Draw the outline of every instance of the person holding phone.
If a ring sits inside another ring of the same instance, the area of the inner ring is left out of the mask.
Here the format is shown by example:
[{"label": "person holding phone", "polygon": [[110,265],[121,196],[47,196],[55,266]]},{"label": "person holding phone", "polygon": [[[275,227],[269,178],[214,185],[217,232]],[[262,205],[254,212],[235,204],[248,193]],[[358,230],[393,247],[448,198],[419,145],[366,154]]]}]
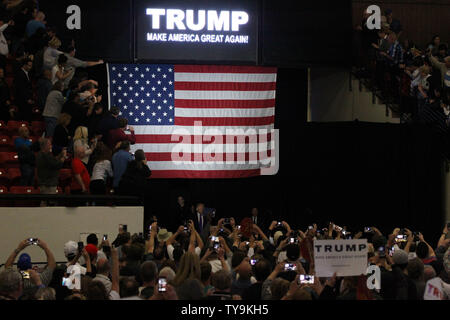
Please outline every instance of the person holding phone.
[{"label": "person holding phone", "polygon": [[[23,293],[33,295],[38,288],[48,286],[52,278],[54,269],[56,268],[56,262],[53,254],[44,240],[35,238],[31,242],[29,237],[19,243],[17,247],[9,256],[5,264],[5,269],[12,268],[15,260],[18,254],[29,246],[34,245],[38,246],[45,252],[47,259],[47,264],[43,271],[37,274],[32,268],[31,257],[25,253],[20,256],[18,263],[18,269],[29,273],[31,276],[23,281]],[[40,282],[36,279],[39,278]]]}]

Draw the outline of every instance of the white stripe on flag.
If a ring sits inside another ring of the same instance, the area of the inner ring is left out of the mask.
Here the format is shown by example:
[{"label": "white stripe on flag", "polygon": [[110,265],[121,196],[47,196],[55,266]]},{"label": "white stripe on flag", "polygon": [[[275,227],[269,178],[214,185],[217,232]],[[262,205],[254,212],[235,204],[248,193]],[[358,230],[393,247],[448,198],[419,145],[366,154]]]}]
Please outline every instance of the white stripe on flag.
[{"label": "white stripe on flag", "polygon": [[138,144],[133,145],[132,148],[135,151],[141,149],[148,153],[170,153],[174,152],[177,153],[181,151],[192,153],[202,152],[206,154],[215,153],[237,153],[260,152],[265,152],[272,149],[270,145],[269,146],[270,141],[264,143],[260,145],[256,143],[250,144],[192,144],[188,143],[160,144],[156,143]]},{"label": "white stripe on flag", "polygon": [[175,110],[175,117],[201,117],[220,118],[224,117],[231,118],[250,118],[267,117],[275,115],[275,108],[255,109],[230,109],[222,108],[224,109],[212,108],[183,108],[177,107]]},{"label": "white stripe on flag", "polygon": [[237,73],[188,73],[176,72],[174,76],[175,76],[175,82],[244,82],[267,83],[276,82],[277,74],[259,74]]},{"label": "white stripe on flag", "polygon": [[276,94],[275,90],[267,91],[204,91],[182,90],[175,90],[175,99],[200,100],[258,100],[275,99]]}]

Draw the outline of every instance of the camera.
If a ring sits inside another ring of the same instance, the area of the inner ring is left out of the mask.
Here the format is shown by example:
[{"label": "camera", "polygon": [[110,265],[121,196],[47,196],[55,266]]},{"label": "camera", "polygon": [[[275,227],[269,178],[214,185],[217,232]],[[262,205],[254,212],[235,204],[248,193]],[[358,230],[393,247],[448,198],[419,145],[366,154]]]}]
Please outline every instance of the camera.
[{"label": "camera", "polygon": [[314,276],[312,275],[306,275],[300,274],[298,280],[298,284],[314,284]]},{"label": "camera", "polygon": [[298,239],[293,237],[292,236],[289,240],[289,243],[292,244],[297,244],[298,243]]},{"label": "camera", "polygon": [[219,241],[215,241],[213,245],[213,249],[216,250],[218,250],[220,247],[220,242]]},{"label": "camera", "polygon": [[219,239],[217,236],[216,236],[211,236],[211,241],[215,242],[220,240]]},{"label": "camera", "polygon": [[373,232],[372,228],[370,227],[365,227],[364,230],[365,233],[369,233]]},{"label": "camera", "polygon": [[251,259],[250,261],[250,265],[254,266],[258,261],[257,259]]},{"label": "camera", "polygon": [[38,243],[38,239],[36,238],[29,238],[28,240],[31,245],[37,245]]},{"label": "camera", "polygon": [[20,271],[21,274],[23,279],[30,279],[30,275],[28,271]]},{"label": "camera", "polygon": [[84,243],[80,241],[79,243],[78,241],[78,250],[80,254],[81,252],[84,248]]},{"label": "camera", "polygon": [[162,277],[158,279],[158,292],[166,292],[167,290],[167,279]]},{"label": "camera", "polygon": [[108,239],[108,235],[106,234],[104,234],[103,239],[103,241],[106,241]]},{"label": "camera", "polygon": [[285,266],[284,270],[287,271],[296,271],[297,269],[297,268],[296,264],[286,263]]}]

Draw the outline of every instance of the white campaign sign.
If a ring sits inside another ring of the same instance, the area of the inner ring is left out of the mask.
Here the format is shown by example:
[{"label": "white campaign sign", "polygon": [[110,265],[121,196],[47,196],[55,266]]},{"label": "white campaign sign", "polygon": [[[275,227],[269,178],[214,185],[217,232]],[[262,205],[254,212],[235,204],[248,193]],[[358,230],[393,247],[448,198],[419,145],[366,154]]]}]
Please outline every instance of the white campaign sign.
[{"label": "white campaign sign", "polygon": [[321,277],[331,277],[335,271],[338,276],[358,276],[367,272],[367,264],[368,260],[367,255],[367,239],[362,239],[360,240],[314,240],[314,256],[316,276]]}]

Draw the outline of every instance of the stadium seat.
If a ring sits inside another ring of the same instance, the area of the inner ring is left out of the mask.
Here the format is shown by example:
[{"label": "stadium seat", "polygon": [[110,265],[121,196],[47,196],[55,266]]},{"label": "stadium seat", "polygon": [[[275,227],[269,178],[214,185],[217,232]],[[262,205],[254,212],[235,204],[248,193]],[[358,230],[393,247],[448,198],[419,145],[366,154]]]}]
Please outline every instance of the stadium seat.
[{"label": "stadium seat", "polygon": [[[0,200],[0,207],[9,207],[11,206],[11,202],[8,200]],[[4,194],[8,194],[9,193],[7,187],[2,185],[0,187],[0,195]]]},{"label": "stadium seat", "polygon": [[13,152],[14,150],[13,140],[11,140],[9,136],[0,136],[0,152]]},{"label": "stadium seat", "polygon": [[25,121],[8,121],[7,125],[7,129],[9,133],[10,136],[18,135],[18,129],[21,127],[25,126],[29,127],[29,123]]},{"label": "stadium seat", "polygon": [[6,125],[4,121],[0,120],[0,134],[7,134],[7,130]]},{"label": "stadium seat", "polygon": [[35,194],[39,192],[32,186],[14,186],[10,188],[10,193],[13,194]]},{"label": "stadium seat", "polygon": [[31,130],[34,136],[38,136],[41,137],[45,130],[45,122],[39,121],[32,121],[31,124]]},{"label": "stadium seat", "polygon": [[0,165],[7,168],[19,168],[20,166],[17,153],[13,152],[1,152],[0,155]]},{"label": "stadium seat", "polygon": [[7,174],[7,176],[9,180],[9,186],[18,186],[20,182],[21,176],[21,172],[19,168],[9,168]]},{"label": "stadium seat", "polygon": [[[11,194],[22,194],[20,195],[27,194],[38,194],[39,192],[34,187],[30,186],[14,186],[9,189]],[[40,203],[38,201],[37,201],[16,200],[15,202],[14,200],[14,205],[18,207],[31,207],[36,206]]]},{"label": "stadium seat", "polygon": [[70,185],[72,178],[72,170],[70,169],[62,169],[60,170],[59,179],[59,187],[60,185],[63,189],[64,188],[69,185]]},{"label": "stadium seat", "polygon": [[10,182],[8,174],[8,170],[5,168],[0,168],[0,186],[5,186],[5,187],[10,185]]}]

